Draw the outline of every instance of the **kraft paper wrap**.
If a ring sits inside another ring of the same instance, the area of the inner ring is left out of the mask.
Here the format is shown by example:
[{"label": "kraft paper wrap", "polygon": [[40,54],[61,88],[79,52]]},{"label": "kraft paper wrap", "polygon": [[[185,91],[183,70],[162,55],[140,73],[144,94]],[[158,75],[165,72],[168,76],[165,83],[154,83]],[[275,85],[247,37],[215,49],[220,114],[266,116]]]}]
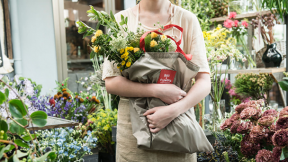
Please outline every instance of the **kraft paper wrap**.
[{"label": "kraft paper wrap", "polygon": [[[150,133],[146,117],[142,115],[148,110],[155,107],[168,105],[157,98],[129,98],[132,129],[133,135],[136,136],[138,148],[144,149],[168,151],[186,153],[191,153],[206,151],[212,151],[213,148],[207,139],[202,129],[193,116],[193,108],[182,114],[176,118],[163,129],[157,133]],[[186,59],[181,53],[171,52],[163,52],[159,53],[153,52],[146,52],[145,55],[138,60],[129,68],[122,72],[123,76],[132,81],[143,83],[157,83],[160,73],[162,69],[177,71],[173,83],[174,84],[186,92],[190,91],[192,78],[193,78],[198,74],[199,67]]]}]

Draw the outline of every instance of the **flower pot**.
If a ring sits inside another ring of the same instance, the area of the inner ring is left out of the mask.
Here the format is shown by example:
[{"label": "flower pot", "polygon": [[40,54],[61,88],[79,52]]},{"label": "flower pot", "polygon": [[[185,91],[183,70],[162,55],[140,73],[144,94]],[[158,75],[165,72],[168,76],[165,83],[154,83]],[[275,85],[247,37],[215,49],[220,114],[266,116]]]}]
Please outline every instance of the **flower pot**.
[{"label": "flower pot", "polygon": [[267,49],[264,53],[262,57],[262,60],[265,65],[266,68],[273,67],[280,67],[280,65],[282,61],[282,56],[280,52],[276,49],[276,43],[272,43],[274,44],[267,45]]},{"label": "flower pot", "polygon": [[81,158],[85,161],[83,162],[98,162],[98,155],[99,157],[98,153],[98,149],[96,148],[95,148],[90,151],[94,154],[90,155],[86,155],[82,157],[84,158]]},{"label": "flower pot", "polygon": [[116,142],[116,136],[117,130],[117,126],[112,126],[112,141]]},{"label": "flower pot", "polygon": [[98,158],[98,162],[115,162],[115,155],[112,155],[108,153],[99,152]]}]

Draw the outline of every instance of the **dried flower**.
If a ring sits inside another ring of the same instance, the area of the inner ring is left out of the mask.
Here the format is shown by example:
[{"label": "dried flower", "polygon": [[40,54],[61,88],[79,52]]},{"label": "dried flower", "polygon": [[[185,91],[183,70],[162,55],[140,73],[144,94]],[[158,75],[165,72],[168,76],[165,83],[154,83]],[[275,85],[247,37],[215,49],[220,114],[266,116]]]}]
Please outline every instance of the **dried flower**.
[{"label": "dried flower", "polygon": [[288,128],[288,117],[282,117],[278,119],[276,123],[276,128],[277,130],[281,129],[285,129]]},{"label": "dried flower", "polygon": [[251,142],[250,136],[249,135],[245,135],[242,141],[241,142],[241,153],[246,157],[250,157],[256,154],[261,148],[260,144],[258,143]]},{"label": "dried flower", "polygon": [[268,109],[270,110],[266,110],[263,114],[263,118],[265,116],[272,116],[277,118],[278,116],[278,112],[277,111],[273,109]]},{"label": "dried flower", "polygon": [[259,150],[256,156],[256,162],[273,162],[274,160],[272,152],[268,150],[262,149],[264,150]]},{"label": "dried flower", "polygon": [[277,131],[276,131],[272,138],[272,141],[274,146],[285,147],[288,143],[288,130],[284,129],[282,129]]},{"label": "dried flower", "polygon": [[261,117],[262,113],[261,115],[261,111],[262,110],[251,107],[249,107],[245,109],[241,112],[240,117],[242,120],[248,119],[253,120],[257,120]]},{"label": "dried flower", "polygon": [[265,138],[268,137],[269,129],[265,127],[258,125],[256,126],[254,126],[251,130],[250,134],[249,134],[251,139],[254,141],[260,141],[260,140]]},{"label": "dried flower", "polygon": [[280,159],[281,154],[282,152],[282,148],[280,147],[274,147],[272,151],[273,153],[272,152],[273,158],[276,159],[274,160],[278,162]]},{"label": "dried flower", "polygon": [[253,123],[252,125],[252,122],[248,121],[249,122],[244,122],[240,123],[240,124],[237,129],[237,132],[241,134],[245,134],[249,132],[252,127]]},{"label": "dried flower", "polygon": [[230,129],[230,132],[233,134],[237,133],[237,129],[241,122],[240,120],[236,120],[238,121],[234,121]]},{"label": "dried flower", "polygon": [[269,126],[274,122],[275,118],[276,117],[270,116],[265,116],[261,117],[258,121],[259,124],[263,126]]}]

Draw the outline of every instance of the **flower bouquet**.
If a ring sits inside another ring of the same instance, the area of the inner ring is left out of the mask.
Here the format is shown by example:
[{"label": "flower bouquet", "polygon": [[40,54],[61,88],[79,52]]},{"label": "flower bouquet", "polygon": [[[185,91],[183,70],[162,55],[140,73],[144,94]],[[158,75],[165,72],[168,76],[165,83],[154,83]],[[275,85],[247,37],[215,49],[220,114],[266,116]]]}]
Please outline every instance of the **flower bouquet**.
[{"label": "flower bouquet", "polygon": [[[123,76],[132,81],[144,83],[175,84],[183,90],[187,92],[190,88],[192,79],[197,74],[199,67],[191,62],[192,56],[185,54],[179,46],[181,44],[182,34],[180,40],[176,42],[173,38],[167,35],[163,35],[163,31],[174,27],[183,32],[181,27],[172,24],[159,28],[159,30],[151,31],[145,33],[139,29],[134,33],[128,31],[127,24],[128,18],[121,15],[121,22],[118,24],[112,13],[109,15],[104,12],[98,12],[92,7],[87,13],[92,20],[98,20],[98,25],[105,25],[109,30],[108,34],[103,34],[97,27],[96,30],[89,27],[82,22],[77,22],[79,26],[79,33],[85,33],[84,36],[95,34],[91,39],[93,51],[90,58],[101,55],[106,57],[110,61],[117,65]],[[143,114],[149,109],[160,106],[164,106],[167,104],[156,98],[130,98],[130,111],[133,134],[137,140],[138,147],[144,149],[161,150],[179,152],[192,153],[200,151],[208,151],[213,149],[205,136],[203,131],[193,116],[190,110],[176,118],[167,126],[156,134],[152,134],[147,126],[147,121]],[[187,139],[184,143],[179,143],[187,133],[194,135]],[[175,136],[175,132],[184,132],[178,133]],[[201,142],[197,139],[203,139]]]},{"label": "flower bouquet", "polygon": [[288,128],[287,124],[288,118],[288,107],[286,107],[279,112],[273,109],[269,109],[265,111],[264,106],[264,99],[258,100],[252,100],[246,103],[242,103],[235,107],[235,112],[230,118],[226,119],[224,123],[220,125],[221,130],[229,130],[233,134],[238,134],[243,135],[243,139],[241,141],[241,148],[239,154],[244,156],[247,158],[255,158],[256,154],[256,162],[267,161],[275,162],[279,162],[279,160],[288,160],[288,155],[287,157],[288,149],[287,150],[288,142]]}]

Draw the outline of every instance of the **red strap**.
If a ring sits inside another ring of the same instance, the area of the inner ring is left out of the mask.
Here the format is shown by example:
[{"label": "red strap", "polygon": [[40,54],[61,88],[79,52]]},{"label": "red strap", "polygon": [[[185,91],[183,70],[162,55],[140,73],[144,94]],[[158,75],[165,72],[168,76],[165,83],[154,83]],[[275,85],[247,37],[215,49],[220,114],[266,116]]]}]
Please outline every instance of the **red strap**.
[{"label": "red strap", "polygon": [[[169,25],[164,26],[163,32],[164,31],[170,28],[174,27],[180,30],[181,32],[181,39],[177,42],[170,36],[167,35],[168,39],[169,38],[175,42],[177,46],[177,48],[175,52],[178,52],[184,55],[184,56],[187,60],[191,60],[192,59],[192,55],[190,54],[185,54],[185,52],[180,48],[181,40],[182,40],[183,28],[182,28],[179,26],[173,24],[169,24]],[[146,52],[145,47],[145,38],[150,32],[154,32],[160,35],[162,35],[164,34],[158,31],[159,29],[153,31],[149,31],[143,34],[140,39],[140,48],[145,52]]]}]

